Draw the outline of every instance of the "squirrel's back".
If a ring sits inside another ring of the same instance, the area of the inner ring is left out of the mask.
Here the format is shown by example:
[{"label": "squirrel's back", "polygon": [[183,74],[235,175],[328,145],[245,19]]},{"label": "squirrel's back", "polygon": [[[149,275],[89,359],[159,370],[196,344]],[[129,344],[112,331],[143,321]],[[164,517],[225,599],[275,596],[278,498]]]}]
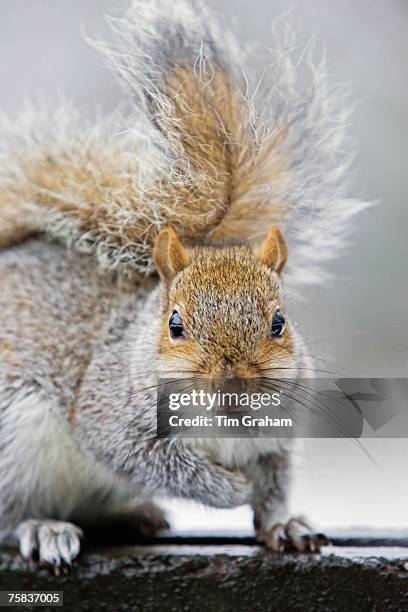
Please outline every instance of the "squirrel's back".
[{"label": "squirrel's back", "polygon": [[142,287],[129,284],[114,273],[102,274],[96,262],[84,255],[67,251],[64,246],[31,238],[24,243],[0,253],[0,301],[1,323],[0,352],[0,385],[3,398],[6,388],[15,392],[19,385],[35,385],[44,389],[50,396],[58,398],[58,406],[68,416],[77,403],[77,393],[86,370],[104,331],[115,317],[128,305],[133,313],[137,313],[137,306],[149,290],[150,283],[144,283]]}]

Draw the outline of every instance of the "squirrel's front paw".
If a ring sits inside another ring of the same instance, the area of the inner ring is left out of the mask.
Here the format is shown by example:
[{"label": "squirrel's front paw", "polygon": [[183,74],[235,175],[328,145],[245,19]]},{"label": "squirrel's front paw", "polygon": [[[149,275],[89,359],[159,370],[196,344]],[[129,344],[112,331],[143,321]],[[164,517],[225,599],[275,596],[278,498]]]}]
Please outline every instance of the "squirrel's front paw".
[{"label": "squirrel's front paw", "polygon": [[53,520],[40,520],[30,519],[20,523],[16,530],[15,534],[18,540],[20,552],[23,558],[31,564],[37,562],[52,569],[57,576],[62,572],[67,573],[73,561],[78,555],[80,550],[83,533],[81,529],[72,523]]},{"label": "squirrel's front paw", "polygon": [[292,551],[313,553],[320,552],[321,547],[330,543],[328,539],[323,533],[314,533],[304,520],[292,518],[286,523],[278,523],[268,530],[263,530],[260,526],[256,531],[257,539],[269,549],[278,552],[288,552]]}]

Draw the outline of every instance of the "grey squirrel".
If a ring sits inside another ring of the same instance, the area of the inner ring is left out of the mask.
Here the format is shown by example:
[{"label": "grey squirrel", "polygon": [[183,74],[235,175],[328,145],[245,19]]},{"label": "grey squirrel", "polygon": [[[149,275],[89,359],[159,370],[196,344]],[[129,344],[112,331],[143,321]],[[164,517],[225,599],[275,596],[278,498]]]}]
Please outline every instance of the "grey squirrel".
[{"label": "grey squirrel", "polygon": [[[280,378],[312,374],[313,364],[285,309],[286,286],[298,290],[326,278],[321,263],[340,253],[352,215],[366,204],[343,197],[342,180],[348,170],[342,143],[347,114],[327,88],[323,63],[316,67],[306,58],[310,83],[297,89],[297,61],[284,46],[293,47],[289,29],[276,39],[276,55],[258,82],[251,82],[242,69],[250,62],[236,40],[198,3],[186,0],[134,0],[122,18],[111,20],[118,44],[101,48],[126,86],[130,102],[125,131],[112,116],[88,124],[66,105],[52,113],[27,109],[16,122],[2,117],[0,205],[0,535],[16,539],[23,556],[59,569],[69,566],[79,553],[83,531],[95,521],[129,515],[142,533],[168,528],[164,515],[152,500],[157,493],[192,499],[211,506],[229,508],[248,503],[252,505],[257,538],[273,550],[316,550],[322,541],[299,520],[289,520],[287,502],[293,441],[273,439],[200,439],[193,441],[155,438],[156,386],[159,374]],[[168,323],[176,312],[183,333],[174,338]],[[270,334],[277,311],[283,326],[280,335]]]}]

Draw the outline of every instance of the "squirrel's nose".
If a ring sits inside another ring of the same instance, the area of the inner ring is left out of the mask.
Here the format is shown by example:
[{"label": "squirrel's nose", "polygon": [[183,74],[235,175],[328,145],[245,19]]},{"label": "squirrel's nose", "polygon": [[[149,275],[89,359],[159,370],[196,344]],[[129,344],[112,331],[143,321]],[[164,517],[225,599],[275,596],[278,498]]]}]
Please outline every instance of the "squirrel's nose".
[{"label": "squirrel's nose", "polygon": [[259,377],[258,372],[244,360],[237,359],[229,354],[223,356],[221,363],[221,376],[228,378],[234,378],[238,379],[243,378],[254,378]]},{"label": "squirrel's nose", "polygon": [[224,355],[223,359],[223,363],[224,375],[227,376],[234,376],[235,374],[234,360],[233,359],[230,355]]}]

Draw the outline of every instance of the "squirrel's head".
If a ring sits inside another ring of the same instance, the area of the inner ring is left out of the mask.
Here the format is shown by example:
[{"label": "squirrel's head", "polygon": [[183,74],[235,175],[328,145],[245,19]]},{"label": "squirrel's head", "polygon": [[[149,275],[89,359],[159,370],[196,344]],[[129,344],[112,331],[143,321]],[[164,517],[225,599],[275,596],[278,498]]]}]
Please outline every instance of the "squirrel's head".
[{"label": "squirrel's head", "polygon": [[186,249],[171,228],[163,229],[156,240],[154,252],[155,264],[163,284],[163,310],[160,334],[160,370],[177,376],[219,378],[224,377],[253,378],[284,376],[287,369],[294,367],[294,335],[286,315],[280,283],[280,276],[285,265],[287,256],[287,247],[281,231],[275,227],[271,227],[265,242],[256,250],[243,246]]}]

